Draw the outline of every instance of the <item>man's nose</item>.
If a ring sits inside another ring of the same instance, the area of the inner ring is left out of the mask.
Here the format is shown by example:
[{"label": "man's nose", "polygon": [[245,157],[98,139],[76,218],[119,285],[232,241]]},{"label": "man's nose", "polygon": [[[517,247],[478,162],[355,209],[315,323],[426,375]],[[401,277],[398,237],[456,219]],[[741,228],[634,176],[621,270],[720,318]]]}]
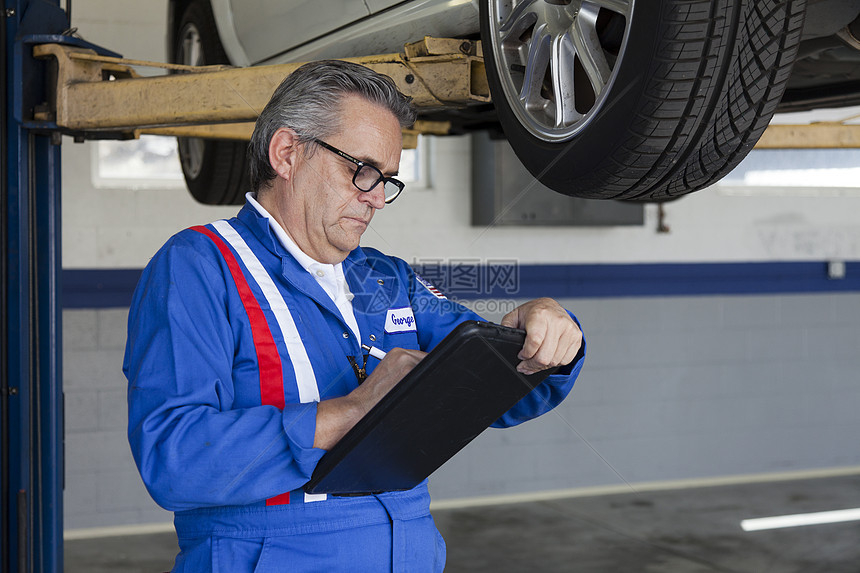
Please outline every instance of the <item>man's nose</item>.
[{"label": "man's nose", "polygon": [[382,209],[386,205],[385,201],[384,182],[380,182],[369,191],[360,193],[359,200],[370,205],[372,207],[376,209]]}]

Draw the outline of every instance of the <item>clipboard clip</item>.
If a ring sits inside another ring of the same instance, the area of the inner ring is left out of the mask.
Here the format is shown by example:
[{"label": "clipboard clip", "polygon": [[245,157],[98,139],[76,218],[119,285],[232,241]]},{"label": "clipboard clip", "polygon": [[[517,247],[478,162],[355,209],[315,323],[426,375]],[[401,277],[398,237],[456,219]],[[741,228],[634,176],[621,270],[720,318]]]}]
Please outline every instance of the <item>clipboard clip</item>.
[{"label": "clipboard clip", "polygon": [[368,355],[364,355],[362,365],[360,368],[354,356],[346,356],[351,365],[356,375],[359,384],[366,380],[368,376],[366,371],[366,367]]}]

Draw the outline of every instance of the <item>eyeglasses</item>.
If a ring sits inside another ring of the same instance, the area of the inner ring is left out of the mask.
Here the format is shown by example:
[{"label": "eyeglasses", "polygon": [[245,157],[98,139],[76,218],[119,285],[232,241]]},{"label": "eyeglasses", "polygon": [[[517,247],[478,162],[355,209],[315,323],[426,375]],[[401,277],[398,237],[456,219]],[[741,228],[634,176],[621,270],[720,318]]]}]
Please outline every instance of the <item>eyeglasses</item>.
[{"label": "eyeglasses", "polygon": [[385,203],[390,205],[399,195],[405,186],[404,183],[392,177],[385,177],[379,169],[372,165],[357,159],[319,139],[314,138],[313,141],[324,148],[353,163],[357,166],[352,181],[355,187],[364,192],[370,192],[382,181],[384,188]]}]

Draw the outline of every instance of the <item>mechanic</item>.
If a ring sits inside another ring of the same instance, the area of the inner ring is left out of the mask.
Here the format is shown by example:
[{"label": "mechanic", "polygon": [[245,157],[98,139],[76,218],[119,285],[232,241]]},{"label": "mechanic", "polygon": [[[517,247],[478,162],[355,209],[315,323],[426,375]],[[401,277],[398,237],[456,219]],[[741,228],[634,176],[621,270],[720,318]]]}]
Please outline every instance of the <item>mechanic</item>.
[{"label": "mechanic", "polygon": [[[413,124],[416,112],[390,79],[359,65],[339,61],[307,63],[285,79],[258,118],[249,151],[253,190],[237,217],[187,229],[173,236],[146,266],[132,301],[123,371],[129,381],[129,442],[144,483],[157,504],[173,512],[180,548],[173,571],[442,571],[446,547],[430,516],[427,480],[410,491],[351,497],[306,494],[302,489],[320,459],[374,404],[460,322],[481,317],[445,297],[401,260],[358,245],[373,215],[402,191],[397,175],[401,151],[401,128]],[[505,315],[502,324],[527,330],[518,370],[525,373],[562,366],[493,424],[497,427],[511,426],[549,411],[568,394],[583,363],[584,343],[576,320],[553,299],[536,299]],[[362,343],[388,352],[382,360],[365,360]]]}]

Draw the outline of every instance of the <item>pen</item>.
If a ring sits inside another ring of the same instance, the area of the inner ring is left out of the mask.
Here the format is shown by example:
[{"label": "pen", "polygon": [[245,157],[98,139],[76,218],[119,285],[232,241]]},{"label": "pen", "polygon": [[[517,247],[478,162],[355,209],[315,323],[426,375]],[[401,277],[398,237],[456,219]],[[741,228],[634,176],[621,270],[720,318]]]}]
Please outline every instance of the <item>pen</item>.
[{"label": "pen", "polygon": [[363,344],[361,346],[364,350],[368,351],[370,355],[379,360],[384,359],[387,353],[375,347],[371,347],[367,345]]}]

